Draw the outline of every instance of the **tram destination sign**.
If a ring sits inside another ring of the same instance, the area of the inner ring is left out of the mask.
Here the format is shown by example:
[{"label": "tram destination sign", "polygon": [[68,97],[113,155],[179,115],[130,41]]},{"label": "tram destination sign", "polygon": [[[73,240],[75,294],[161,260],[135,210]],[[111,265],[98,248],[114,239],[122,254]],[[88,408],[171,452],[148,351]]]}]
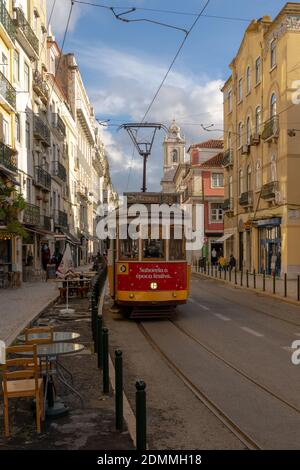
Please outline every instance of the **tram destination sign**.
[{"label": "tram destination sign", "polygon": [[179,194],[177,193],[163,194],[165,193],[147,193],[133,192],[128,193],[124,193],[124,196],[127,197],[127,205],[134,204],[143,204],[147,205],[152,204],[165,204],[170,205],[179,203]]}]

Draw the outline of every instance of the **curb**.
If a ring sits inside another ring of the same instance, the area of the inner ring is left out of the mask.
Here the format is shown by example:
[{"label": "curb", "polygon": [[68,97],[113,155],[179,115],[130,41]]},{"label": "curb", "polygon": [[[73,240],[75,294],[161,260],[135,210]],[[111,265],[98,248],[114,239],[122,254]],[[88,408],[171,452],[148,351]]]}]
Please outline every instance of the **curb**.
[{"label": "curb", "polygon": [[197,273],[193,272],[191,276],[202,277],[208,279],[210,279],[231,286],[232,288],[242,290],[246,292],[252,292],[260,296],[267,297],[272,299],[276,299],[286,303],[300,307],[300,303],[296,300],[286,297],[271,293],[250,287],[248,288],[244,286],[236,285],[233,283],[226,280],[213,277],[206,275],[203,273]]}]

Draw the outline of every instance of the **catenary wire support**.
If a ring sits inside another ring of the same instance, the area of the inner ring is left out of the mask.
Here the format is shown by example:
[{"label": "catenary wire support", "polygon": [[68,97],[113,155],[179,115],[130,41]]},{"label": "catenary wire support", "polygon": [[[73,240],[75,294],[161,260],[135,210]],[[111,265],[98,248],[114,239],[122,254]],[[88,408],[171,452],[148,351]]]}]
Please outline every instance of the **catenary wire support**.
[{"label": "catenary wire support", "polygon": [[[151,153],[154,141],[157,131],[163,129],[168,132],[167,127],[162,124],[156,123],[128,123],[120,126],[118,130],[125,129],[129,135],[133,143],[139,154],[143,159],[143,181],[142,192],[147,192],[146,181],[147,161],[149,156]],[[141,129],[149,129],[152,131],[152,135],[150,138],[146,138],[140,133],[138,137],[138,134]]]}]

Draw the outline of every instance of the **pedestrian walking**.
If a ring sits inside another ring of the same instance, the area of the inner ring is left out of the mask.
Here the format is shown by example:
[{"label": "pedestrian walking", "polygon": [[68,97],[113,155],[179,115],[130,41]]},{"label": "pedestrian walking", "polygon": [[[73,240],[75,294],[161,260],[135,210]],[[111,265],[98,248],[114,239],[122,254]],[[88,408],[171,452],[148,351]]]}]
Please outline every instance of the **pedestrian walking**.
[{"label": "pedestrian walking", "polygon": [[233,255],[233,254],[230,255],[229,264],[230,270],[233,270],[236,266],[236,260],[234,256]]}]

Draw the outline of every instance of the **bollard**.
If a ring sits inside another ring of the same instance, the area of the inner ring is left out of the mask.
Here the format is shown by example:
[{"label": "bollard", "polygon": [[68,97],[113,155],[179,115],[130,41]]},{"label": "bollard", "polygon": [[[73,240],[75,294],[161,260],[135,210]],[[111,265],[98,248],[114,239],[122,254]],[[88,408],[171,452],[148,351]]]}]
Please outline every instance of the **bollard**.
[{"label": "bollard", "polygon": [[240,285],[243,286],[243,269],[241,269],[240,274]]},{"label": "bollard", "polygon": [[265,286],[266,288],[265,283],[266,278],[265,280],[266,273],[264,269],[263,272],[263,291],[265,291]]},{"label": "bollard", "polygon": [[229,271],[229,280],[230,284],[231,282],[232,278],[231,280],[232,276],[232,270],[230,266]]},{"label": "bollard", "polygon": [[300,301],[300,275],[298,275],[297,278],[297,300]]},{"label": "bollard", "polygon": [[249,288],[249,272],[247,268],[246,273],[246,287]]},{"label": "bollard", "polygon": [[284,297],[287,297],[287,273],[285,273],[284,276]]},{"label": "bollard", "polygon": [[224,279],[226,282],[227,278],[227,269],[225,265],[224,274]]},{"label": "bollard", "polygon": [[108,328],[103,328],[102,331],[102,337],[103,343],[102,347],[103,351],[102,355],[103,359],[103,393],[109,393],[109,361],[108,340]]},{"label": "bollard", "polygon": [[273,275],[273,294],[276,294],[276,275],[274,270]]},{"label": "bollard", "polygon": [[122,350],[116,350],[115,353],[115,399],[116,421],[116,429],[122,432],[123,428],[123,367]]},{"label": "bollard", "polygon": [[217,279],[218,272],[218,268],[216,264],[215,269],[215,276]]},{"label": "bollard", "polygon": [[221,280],[222,276],[222,269],[220,265],[219,267],[219,277]]},{"label": "bollard", "polygon": [[235,267],[235,285],[237,285],[237,271]]},{"label": "bollard", "polygon": [[207,268],[207,273],[209,277],[210,274],[210,263],[208,263]]},{"label": "bollard", "polygon": [[103,340],[102,325],[103,327],[102,315],[97,317],[97,337],[98,335],[97,341],[98,345],[97,354],[97,361],[98,367],[100,370],[103,366]]},{"label": "bollard", "polygon": [[253,284],[255,290],[256,288],[256,272],[254,268],[253,273]]},{"label": "bollard", "polygon": [[146,451],[146,393],[145,388],[146,390],[146,385],[144,381],[141,380],[136,382],[136,447],[138,451]]}]

